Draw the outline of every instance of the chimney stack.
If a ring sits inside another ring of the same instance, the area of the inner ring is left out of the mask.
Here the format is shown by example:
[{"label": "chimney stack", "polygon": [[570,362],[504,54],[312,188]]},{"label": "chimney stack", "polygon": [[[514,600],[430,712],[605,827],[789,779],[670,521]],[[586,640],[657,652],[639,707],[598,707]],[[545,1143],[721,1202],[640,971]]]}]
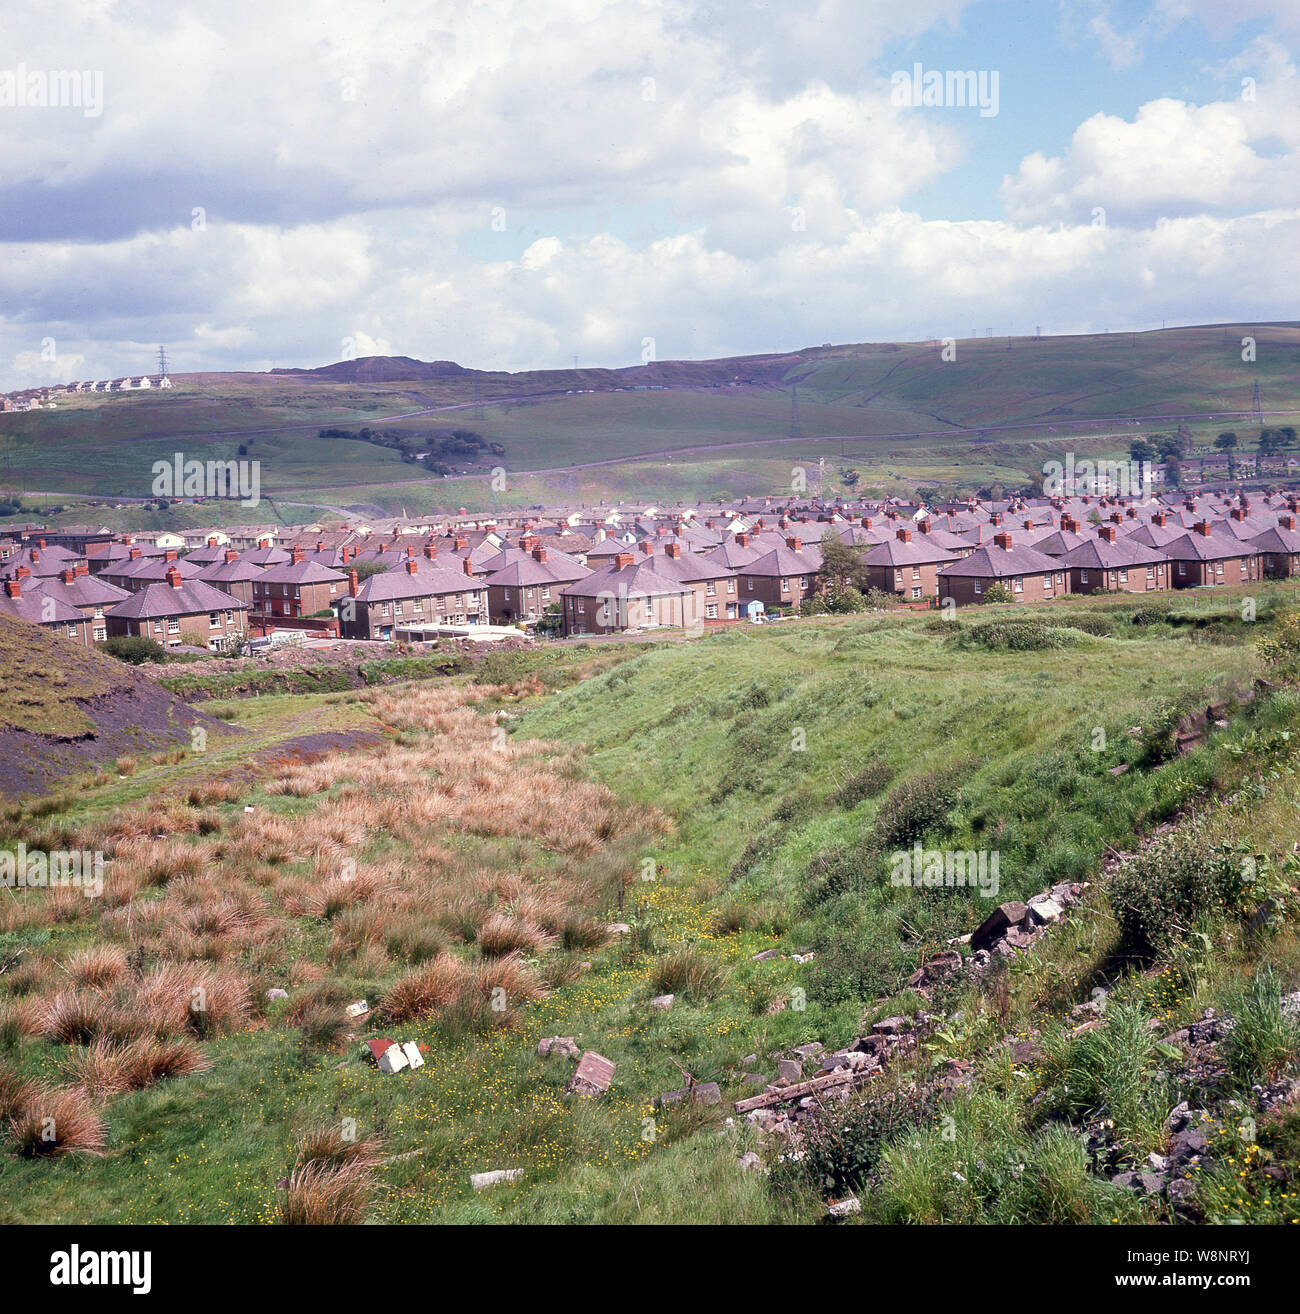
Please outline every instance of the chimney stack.
[{"label": "chimney stack", "polygon": [[1098,536],[1109,543],[1115,543],[1117,531],[1114,525],[1109,524],[1098,526]]},{"label": "chimney stack", "polygon": [[183,582],[182,577],[178,569],[174,566],[171,566],[166,573],[166,582],[174,589],[179,589]]},{"label": "chimney stack", "polygon": [[910,528],[899,528],[896,532],[896,538],[901,541],[907,543],[911,542],[912,534]]},{"label": "chimney stack", "polygon": [[1193,531],[1205,538],[1210,535],[1210,524],[1203,520],[1195,523],[1193,527]]},{"label": "chimney stack", "polygon": [[1295,527],[1296,520],[1294,515],[1286,515],[1279,517],[1278,522],[1279,526],[1285,529],[1293,531]]},{"label": "chimney stack", "polygon": [[406,570],[409,575],[414,576],[418,575],[418,563],[413,556],[406,560]]},{"label": "chimney stack", "polygon": [[304,559],[304,554],[301,547],[296,546],[291,549],[291,565],[301,564]]},{"label": "chimney stack", "polygon": [[175,549],[167,549],[164,553],[164,560],[167,562],[174,562],[179,558]]},{"label": "chimney stack", "polygon": [[614,566],[616,570],[620,571],[632,565],[634,561],[633,553],[620,552],[614,556]]},{"label": "chimney stack", "polygon": [[21,585],[18,579],[5,580],[5,592],[7,597],[16,599],[21,597]]},{"label": "chimney stack", "polygon": [[358,575],[355,569],[348,572],[349,576],[349,596],[356,599],[358,592]]},{"label": "chimney stack", "polygon": [[129,559],[133,561],[141,559],[142,554],[141,549],[137,547],[131,547],[129,550]]},{"label": "chimney stack", "polygon": [[786,538],[786,545],[791,551],[798,552],[802,550],[802,539],[796,536]]},{"label": "chimney stack", "polygon": [[532,550],[531,554],[534,560],[541,564],[546,562],[548,558],[547,548],[537,545]]},{"label": "chimney stack", "polygon": [[1167,515],[1163,512],[1158,512],[1152,516],[1152,522],[1155,526],[1163,528],[1167,522]]},{"label": "chimney stack", "polygon": [[680,559],[681,553],[681,545],[675,542],[671,542],[665,545],[665,551],[666,555],[674,559]]},{"label": "chimney stack", "polygon": [[70,569],[64,569],[60,577],[63,583],[70,584],[74,582],[74,572]]},{"label": "chimney stack", "polygon": [[473,577],[473,568],[469,557],[464,557],[462,561],[463,572],[466,576]]},{"label": "chimney stack", "polygon": [[238,553],[231,549],[227,549],[224,554],[224,563],[228,565],[235,563],[238,559]]},{"label": "chimney stack", "polygon": [[1004,531],[994,535],[993,541],[996,546],[1004,550],[1009,551],[1012,546],[1012,538],[1010,533]]}]

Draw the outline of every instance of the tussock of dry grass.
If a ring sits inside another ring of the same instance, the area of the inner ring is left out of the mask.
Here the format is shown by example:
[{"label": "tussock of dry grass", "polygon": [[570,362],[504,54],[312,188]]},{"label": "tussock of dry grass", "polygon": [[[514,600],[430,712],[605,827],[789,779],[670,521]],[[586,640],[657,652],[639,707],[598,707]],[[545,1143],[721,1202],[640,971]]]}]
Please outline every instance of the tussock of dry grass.
[{"label": "tussock of dry grass", "polygon": [[68,1089],[52,1089],[37,1087],[25,1096],[17,1111],[10,1117],[10,1128],[19,1155],[30,1158],[53,1158],[76,1152],[99,1154],[107,1144],[107,1125],[84,1092]]},{"label": "tussock of dry grass", "polygon": [[[516,1025],[526,1005],[578,970],[567,952],[605,943],[604,909],[633,878],[646,843],[667,824],[654,811],[621,807],[610,791],[585,779],[576,760],[540,743],[499,738],[474,704],[510,693],[500,687],[444,685],[374,692],[366,700],[401,737],[365,752],[282,766],[268,789],[286,804],[227,815],[216,806],[240,797],[237,786],[218,780],[76,825],[45,817],[25,824],[28,847],[99,850],[109,858],[102,899],[87,899],[77,890],[35,891],[0,902],[0,931],[38,932],[62,923],[81,947],[66,957],[34,952],[0,978],[0,1043],[14,1048],[31,1036],[67,1048],[60,1059],[69,1087],[50,1091],[0,1067],[0,1109],[24,1154],[49,1155],[103,1148],[104,1126],[92,1103],[207,1067],[201,1042],[254,1025],[266,985],[285,983],[294,994],[284,1020],[310,1043],[331,1046],[350,1028],[343,1010],[358,979],[378,983],[376,1012],[387,1024],[430,1020],[453,1030]],[[354,1223],[364,1218],[373,1188],[373,1150],[343,1148],[321,1133],[315,1148],[301,1150],[282,1206],[285,1222]],[[37,1116],[45,1108],[63,1125],[53,1142],[40,1140]]]}]

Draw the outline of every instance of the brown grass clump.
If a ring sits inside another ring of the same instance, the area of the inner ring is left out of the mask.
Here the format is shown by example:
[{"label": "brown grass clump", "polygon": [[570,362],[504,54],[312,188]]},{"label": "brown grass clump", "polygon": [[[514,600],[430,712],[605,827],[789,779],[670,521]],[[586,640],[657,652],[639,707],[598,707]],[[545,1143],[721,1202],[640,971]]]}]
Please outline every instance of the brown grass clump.
[{"label": "brown grass clump", "polygon": [[555,937],[522,918],[503,912],[494,912],[478,927],[477,942],[482,952],[489,957],[500,957],[513,952],[520,952],[528,956],[535,956],[555,942]]},{"label": "brown grass clump", "polygon": [[58,1090],[38,1087],[24,1101],[19,1109],[10,1119],[10,1126],[18,1154],[30,1158],[52,1158],[75,1152],[95,1154],[102,1152],[107,1142],[106,1123],[90,1104],[84,1092],[73,1090]]},{"label": "brown grass clump", "polygon": [[138,760],[134,756],[126,755],[118,757],[115,761],[114,765],[118,774],[122,776],[132,776],[138,767]]},{"label": "brown grass clump", "polygon": [[289,1178],[280,1209],[281,1222],[286,1225],[328,1226],[357,1225],[364,1221],[374,1187],[374,1173],[368,1166],[349,1163],[338,1165],[318,1160],[294,1169]]},{"label": "brown grass clump", "polygon": [[350,1000],[343,988],[334,982],[322,981],[307,988],[293,1000],[285,1014],[286,1024],[299,1030],[307,1042],[322,1047],[329,1047],[336,1043],[352,1024],[343,1011]]},{"label": "brown grass clump", "polygon": [[130,1090],[144,1089],[170,1077],[184,1076],[206,1070],[212,1065],[191,1038],[162,1039],[146,1037],[119,1047],[101,1040],[63,1062],[63,1070],[72,1084],[97,1097],[108,1096]]},{"label": "brown grass clump", "polygon": [[101,1039],[125,1040],[141,1033],[143,1027],[119,1006],[113,998],[95,991],[73,989],[61,991],[44,1003],[40,1029],[41,1035],[52,1043],[74,1045],[90,1045]]},{"label": "brown grass clump", "polygon": [[0,1120],[9,1120],[19,1115],[28,1105],[39,1089],[34,1082],[20,1076],[14,1068],[7,1064],[0,1064]]},{"label": "brown grass clump", "polygon": [[232,1033],[244,1027],[251,1017],[252,1007],[249,985],[243,978],[226,969],[204,965],[169,963],[155,968],[140,983],[131,1006],[133,1013],[147,1030],[160,1038],[179,1035],[189,1031],[203,1038]]},{"label": "brown grass clump", "polygon": [[119,946],[111,944],[98,944],[81,949],[70,958],[64,966],[67,976],[75,986],[98,989],[115,985],[126,979],[129,970],[126,951]]},{"label": "brown grass clump", "polygon": [[381,1005],[382,1014],[386,1021],[397,1023],[430,1017],[443,1013],[463,997],[472,977],[471,969],[450,954],[442,954],[431,961],[400,976],[389,989]]}]

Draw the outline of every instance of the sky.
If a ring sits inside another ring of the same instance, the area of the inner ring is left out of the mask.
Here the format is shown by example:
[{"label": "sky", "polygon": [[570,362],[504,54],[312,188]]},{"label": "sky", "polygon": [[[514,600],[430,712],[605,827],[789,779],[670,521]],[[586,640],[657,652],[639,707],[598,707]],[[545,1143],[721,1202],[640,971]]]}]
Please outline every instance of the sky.
[{"label": "sky", "polygon": [[512,370],[786,351],[809,345],[997,333],[1072,333],[1226,321],[1295,320],[1300,274],[1300,0],[367,0],[221,0],[6,0],[0,14],[0,390],[151,371],[162,342],[174,373],[313,365],[384,353]]}]

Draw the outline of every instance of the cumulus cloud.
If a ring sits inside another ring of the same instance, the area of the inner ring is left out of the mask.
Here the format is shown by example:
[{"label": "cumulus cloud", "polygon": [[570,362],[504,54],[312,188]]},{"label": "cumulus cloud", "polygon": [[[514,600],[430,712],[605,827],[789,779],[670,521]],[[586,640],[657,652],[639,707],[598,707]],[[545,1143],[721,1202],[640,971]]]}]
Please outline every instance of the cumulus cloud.
[{"label": "cumulus cloud", "polygon": [[[1296,239],[1300,97],[1285,45],[1261,35],[1218,71],[1221,100],[1154,98],[1127,117],[1100,112],[1079,125],[1065,150],[1027,153],[1003,182],[1004,220],[921,219],[917,197],[968,159],[979,120],[891,105],[889,71],[931,33],[942,39],[980,17],[975,0],[916,0],[904,6],[825,0],[782,6],[751,0],[550,0],[389,0],[380,11],[337,0],[277,8],[256,0],[158,5],[111,0],[8,0],[6,65],[103,72],[104,112],[96,118],[61,108],[1,110],[0,177],[0,352],[9,385],[148,369],[154,343],[166,342],[176,371],[312,365],[350,355],[405,354],[497,368],[636,363],[648,338],[659,358],[779,349],[813,342],[970,332],[972,327],[1085,329],[1179,317],[1275,314]],[[1103,5],[1089,9],[1118,64],[1139,52]],[[1157,0],[1154,22],[1201,22],[1192,0]],[[46,337],[60,343],[57,364],[40,358]]]}]

